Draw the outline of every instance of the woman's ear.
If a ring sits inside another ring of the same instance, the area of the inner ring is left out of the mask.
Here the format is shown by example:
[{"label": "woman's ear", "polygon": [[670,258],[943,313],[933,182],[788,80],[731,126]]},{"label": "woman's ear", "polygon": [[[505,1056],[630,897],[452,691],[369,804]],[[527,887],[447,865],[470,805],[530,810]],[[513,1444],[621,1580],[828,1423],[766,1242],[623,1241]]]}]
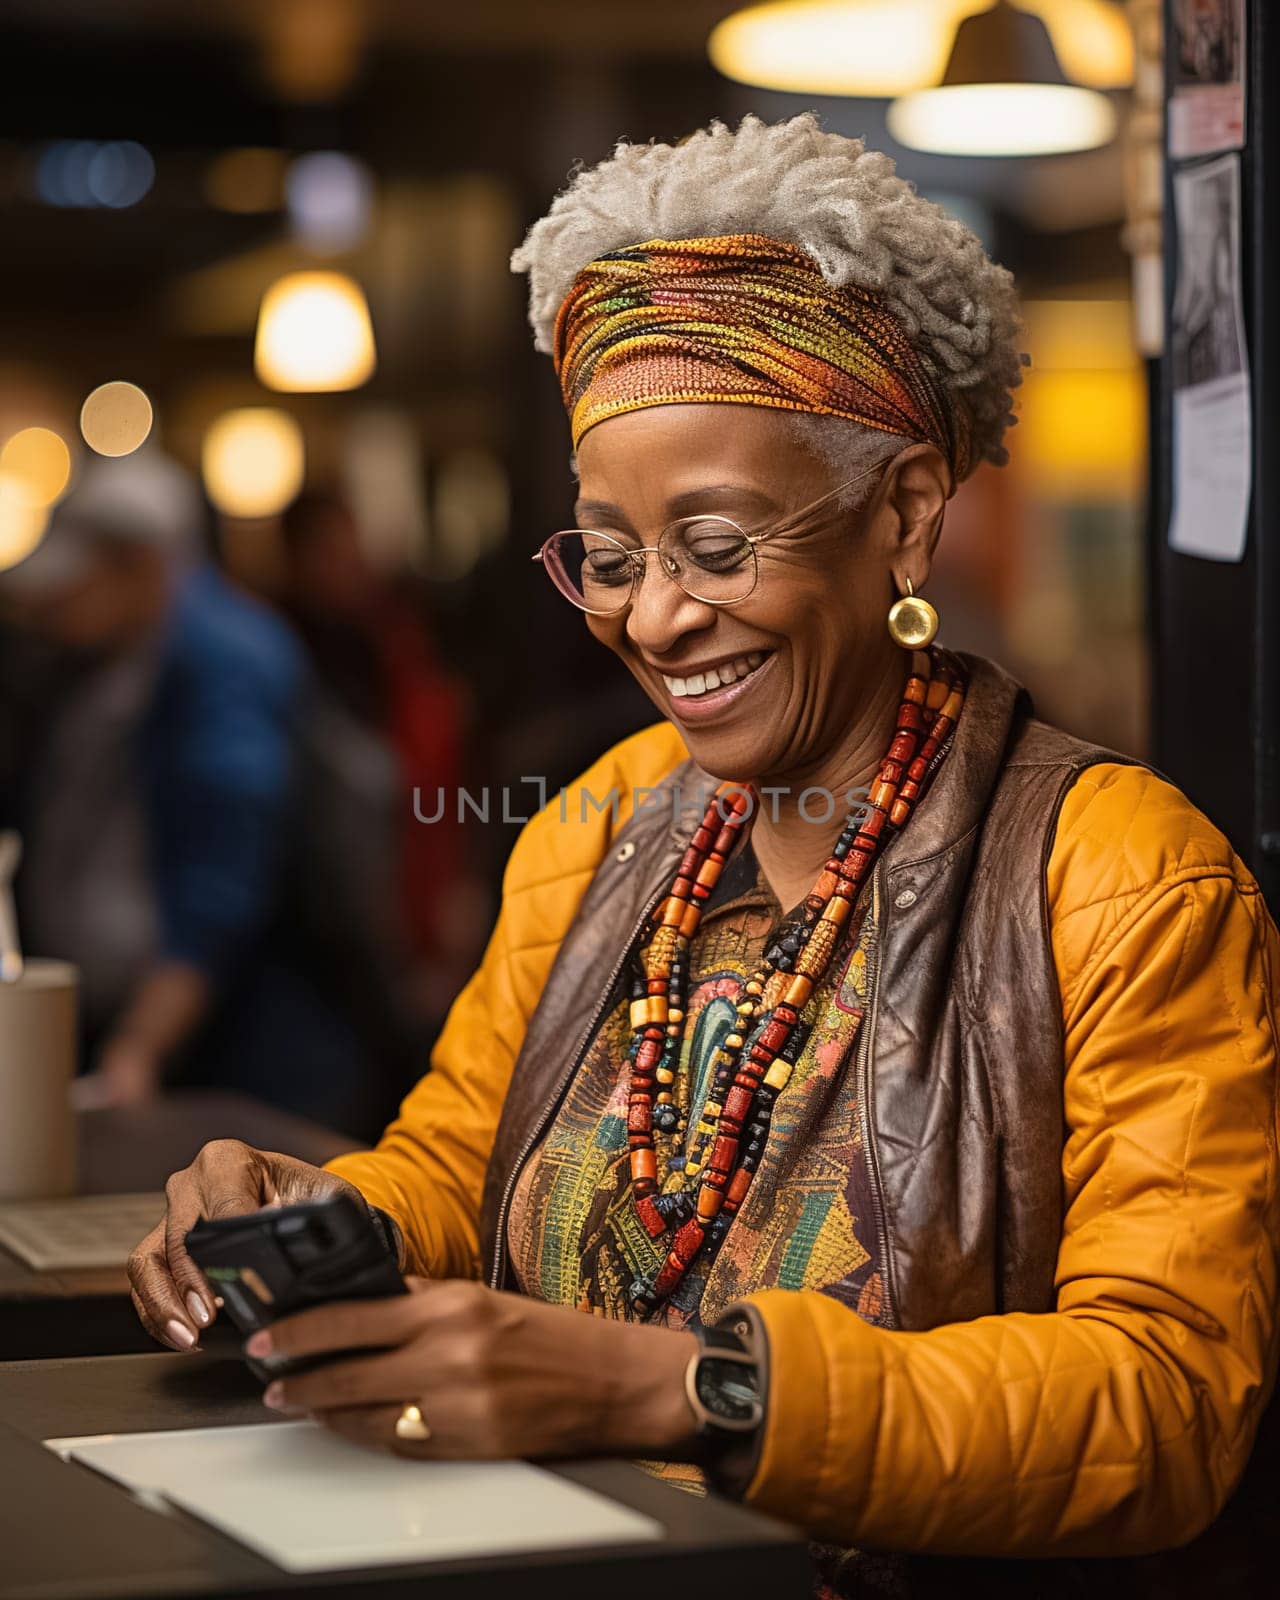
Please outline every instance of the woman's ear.
[{"label": "woman's ear", "polygon": [[943,455],[932,445],[916,444],[901,452],[889,467],[884,506],[893,513],[896,526],[890,528],[891,557],[895,570],[910,578],[917,589],[922,586],[928,574],[936,544],[942,528],[946,504],[955,487],[951,470]]}]

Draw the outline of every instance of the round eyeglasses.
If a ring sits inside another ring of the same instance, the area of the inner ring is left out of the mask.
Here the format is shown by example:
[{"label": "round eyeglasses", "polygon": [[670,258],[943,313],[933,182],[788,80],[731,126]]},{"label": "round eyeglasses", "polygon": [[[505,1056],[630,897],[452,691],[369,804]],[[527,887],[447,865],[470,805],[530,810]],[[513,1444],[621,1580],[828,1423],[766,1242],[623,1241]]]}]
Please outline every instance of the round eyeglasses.
[{"label": "round eyeglasses", "polygon": [[749,598],[759,580],[758,546],[785,532],[796,531],[816,513],[885,464],[884,459],[763,532],[749,533],[729,517],[699,513],[668,523],[654,545],[628,544],[610,533],[579,529],[554,532],[531,559],[542,563],[556,587],[572,604],[591,615],[615,615],[629,607],[643,578],[648,557],[657,556],[663,573],[693,599],[712,605],[730,605]]}]

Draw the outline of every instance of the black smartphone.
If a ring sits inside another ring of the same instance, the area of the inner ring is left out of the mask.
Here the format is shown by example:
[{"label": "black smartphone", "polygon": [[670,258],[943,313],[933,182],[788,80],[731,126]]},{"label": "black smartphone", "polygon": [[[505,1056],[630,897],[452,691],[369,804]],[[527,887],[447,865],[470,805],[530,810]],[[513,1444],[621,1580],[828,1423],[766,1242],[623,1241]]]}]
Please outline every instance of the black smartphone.
[{"label": "black smartphone", "polygon": [[[232,1322],[246,1336],[283,1317],[328,1302],[404,1294],[408,1291],[396,1262],[367,1208],[344,1193],[320,1201],[281,1207],[268,1207],[242,1216],[200,1221],[185,1236],[186,1250],[206,1276]],[[280,1374],[318,1365],[317,1359],[293,1361],[286,1357],[246,1358],[250,1367],[265,1383]]]}]

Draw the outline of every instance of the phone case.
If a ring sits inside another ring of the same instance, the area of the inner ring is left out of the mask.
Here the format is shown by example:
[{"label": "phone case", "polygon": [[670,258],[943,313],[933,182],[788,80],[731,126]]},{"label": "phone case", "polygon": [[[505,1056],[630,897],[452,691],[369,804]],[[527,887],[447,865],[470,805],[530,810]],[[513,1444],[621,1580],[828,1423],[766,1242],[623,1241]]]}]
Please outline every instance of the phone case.
[{"label": "phone case", "polygon": [[[326,1200],[285,1207],[269,1207],[243,1216],[201,1221],[184,1237],[187,1251],[209,1280],[232,1322],[245,1336],[293,1312],[335,1301],[406,1294],[405,1282],[366,1210],[344,1193]],[[317,1360],[291,1361],[286,1357],[246,1358],[251,1369],[264,1380],[319,1364]]]}]

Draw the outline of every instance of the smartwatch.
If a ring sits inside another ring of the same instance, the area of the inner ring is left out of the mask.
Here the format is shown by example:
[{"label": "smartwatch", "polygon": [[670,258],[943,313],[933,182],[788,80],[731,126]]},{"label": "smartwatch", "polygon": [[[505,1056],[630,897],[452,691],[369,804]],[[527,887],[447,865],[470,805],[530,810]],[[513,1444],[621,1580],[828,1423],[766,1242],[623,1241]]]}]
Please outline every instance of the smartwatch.
[{"label": "smartwatch", "polygon": [[764,1417],[763,1384],[759,1364],[740,1337],[727,1329],[712,1327],[700,1332],[701,1348],[691,1356],[685,1375],[686,1394],[695,1417],[697,1435],[713,1448],[741,1444],[761,1427]]}]

